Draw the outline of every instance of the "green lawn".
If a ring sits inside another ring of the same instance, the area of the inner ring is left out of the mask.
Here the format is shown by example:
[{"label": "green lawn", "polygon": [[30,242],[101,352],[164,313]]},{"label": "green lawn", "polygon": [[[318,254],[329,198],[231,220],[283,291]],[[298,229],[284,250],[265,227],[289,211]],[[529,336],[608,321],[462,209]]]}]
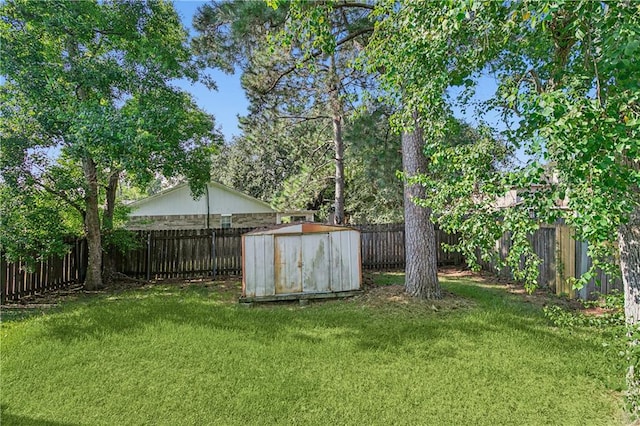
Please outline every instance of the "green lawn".
[{"label": "green lawn", "polygon": [[404,278],[400,275],[383,275],[375,279],[386,286],[356,299],[312,303],[307,307],[292,303],[243,308],[234,302],[234,292],[219,292],[211,285],[166,285],[82,298],[42,314],[26,315],[6,314],[1,329],[1,387],[2,425],[138,425],[273,424],[330,425],[453,425],[502,424],[599,425],[622,424],[620,395],[623,373],[613,352],[602,344],[608,337],[592,330],[556,329],[543,317],[540,306],[508,293],[500,286],[485,286],[463,279],[442,281],[449,298],[441,303],[413,302],[387,291]]}]

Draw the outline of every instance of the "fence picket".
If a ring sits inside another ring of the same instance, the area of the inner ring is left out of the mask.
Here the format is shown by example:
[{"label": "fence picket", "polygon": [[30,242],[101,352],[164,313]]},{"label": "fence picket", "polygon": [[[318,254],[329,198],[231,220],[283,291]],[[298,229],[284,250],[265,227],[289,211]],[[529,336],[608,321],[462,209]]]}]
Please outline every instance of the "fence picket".
[{"label": "fence picket", "polygon": [[[187,278],[238,275],[242,273],[242,251],[241,236],[253,228],[136,231],[136,237],[140,244],[127,252],[114,254],[116,270],[132,277],[151,279],[176,278]],[[23,262],[7,263],[3,255],[0,264],[0,296],[2,301],[19,299],[27,295],[82,282],[86,274],[87,260],[86,240],[71,241],[70,253],[60,258],[51,257],[38,263],[34,271],[27,273]],[[405,265],[405,234],[403,224],[386,224],[382,225],[358,225],[353,227],[361,231],[361,259],[363,270],[383,270],[402,269]],[[534,250],[544,261],[539,267],[539,286],[555,287],[556,254],[555,227],[542,227],[531,237]],[[462,265],[465,259],[458,253],[447,252],[438,246],[438,265]],[[601,292],[606,293],[615,288],[620,288],[620,284],[600,272],[598,279],[602,281]],[[505,235],[498,241],[497,252],[504,257],[511,242],[509,235]],[[456,244],[459,237],[436,230],[438,242]],[[480,262],[484,269],[495,270],[495,265],[490,262]],[[500,274],[509,274],[509,270],[502,270]]]}]

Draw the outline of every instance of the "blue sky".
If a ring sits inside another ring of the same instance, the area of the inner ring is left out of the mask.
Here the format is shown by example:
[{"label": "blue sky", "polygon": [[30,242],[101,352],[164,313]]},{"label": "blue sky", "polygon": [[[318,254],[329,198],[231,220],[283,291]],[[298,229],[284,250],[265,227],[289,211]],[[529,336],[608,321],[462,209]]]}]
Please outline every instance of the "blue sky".
[{"label": "blue sky", "polygon": [[[226,74],[218,70],[212,69],[210,73],[218,87],[217,91],[210,90],[201,84],[192,85],[185,81],[178,82],[179,86],[191,93],[200,107],[214,116],[217,125],[225,136],[226,143],[230,143],[234,135],[240,135],[237,116],[247,115],[248,102],[240,83],[240,71],[233,75]],[[175,0],[174,5],[184,24],[188,29],[191,37],[197,35],[192,27],[193,17],[199,7],[207,3],[207,1]],[[478,80],[477,93],[473,100],[478,101],[487,99],[495,92],[497,85],[493,77],[484,74]],[[469,105],[466,111],[454,106],[454,115],[472,124],[478,124],[474,114],[475,105]],[[482,114],[485,120],[492,124],[497,130],[504,130],[505,126],[497,113]],[[518,157],[524,157],[523,153],[519,152]],[[452,88],[453,93],[458,92]]]},{"label": "blue sky", "polygon": [[[210,70],[210,74],[218,86],[218,91],[212,91],[201,84],[192,85],[187,82],[178,82],[178,85],[192,94],[201,108],[214,116],[215,120],[225,137],[226,143],[230,142],[233,135],[239,135],[237,116],[247,114],[248,101],[240,84],[240,74],[228,75],[218,70]],[[196,35],[191,25],[193,17],[199,7],[207,3],[206,1],[177,1],[173,3],[184,24],[189,30],[191,37]]]}]

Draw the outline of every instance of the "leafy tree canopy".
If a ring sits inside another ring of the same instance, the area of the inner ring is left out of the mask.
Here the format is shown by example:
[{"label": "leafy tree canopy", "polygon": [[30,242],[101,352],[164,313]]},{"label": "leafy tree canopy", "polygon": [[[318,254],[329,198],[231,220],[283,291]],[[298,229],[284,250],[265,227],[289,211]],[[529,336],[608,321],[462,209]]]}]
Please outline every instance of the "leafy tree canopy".
[{"label": "leafy tree canopy", "polygon": [[[361,64],[371,70],[383,70],[380,80],[391,102],[402,102],[421,112],[428,135],[426,153],[433,163],[449,168],[449,176],[464,173],[482,178],[463,192],[467,198],[476,195],[463,209],[444,209],[443,197],[460,198],[460,185],[446,180],[439,184],[425,175],[423,182],[440,195],[424,201],[445,225],[462,231],[470,239],[500,216],[502,228],[521,235],[519,249],[527,251],[524,236],[542,222],[552,222],[560,218],[576,227],[577,237],[590,241],[593,256],[602,260],[610,257],[622,223],[626,222],[639,203],[638,84],[638,32],[640,15],[638,5],[626,2],[561,1],[557,2],[400,2],[388,1],[376,5],[380,20]],[[484,155],[492,151],[471,152],[465,147],[454,148],[442,141],[450,129],[446,114],[455,103],[466,105],[473,94],[478,77],[484,74],[494,75],[499,89],[479,112],[496,111],[503,115],[508,126],[501,136],[510,149],[523,149],[532,159],[525,164],[496,175],[477,176],[489,159]],[[522,203],[514,209],[496,211],[492,201],[510,189],[519,189]],[[530,283],[534,283],[536,259],[529,249],[524,276]],[[511,263],[517,270],[522,252],[511,257]],[[448,88],[460,86],[460,96],[452,97]],[[567,209],[557,208],[557,202],[566,198]],[[397,123],[407,122],[407,118],[397,115]],[[529,220],[531,210],[536,212],[536,221]],[[502,235],[496,227],[491,234]],[[535,185],[539,190],[529,191]]]},{"label": "leafy tree canopy", "polygon": [[118,180],[123,174],[140,186],[147,184],[158,174],[169,176],[181,175],[190,181],[195,195],[202,192],[209,179],[211,156],[220,137],[215,131],[213,119],[198,108],[191,97],[171,83],[176,79],[185,78],[193,80],[202,78],[200,65],[192,59],[186,33],[172,5],[164,1],[131,2],[111,1],[67,1],[35,2],[16,0],[1,4],[0,37],[3,53],[0,69],[4,81],[0,89],[0,132],[3,138],[0,171],[5,184],[13,188],[55,196],[76,210],[84,222],[85,233],[89,237],[90,271],[87,280],[91,286],[99,285],[100,227],[99,208],[104,205],[103,226],[108,229],[112,227]]},{"label": "leafy tree canopy", "polygon": [[[329,54],[307,43],[308,39],[294,28],[296,21],[290,17],[297,12],[286,2],[275,10],[260,2],[233,1],[229,2],[213,2],[202,7],[194,19],[194,25],[200,34],[193,42],[199,54],[210,64],[227,69],[240,65],[243,73],[242,82],[251,103],[251,115],[262,115],[266,128],[274,127],[268,120],[288,122],[302,128],[310,128],[302,121],[318,121],[330,124],[334,149],[334,222],[339,224],[344,222],[345,185],[344,134],[349,123],[348,118],[359,98],[362,86],[368,83],[367,75],[357,71],[353,66],[353,59],[365,34],[371,30],[365,14],[349,9],[334,8],[329,3],[319,16],[336,38],[336,49]],[[297,179],[293,178],[286,184],[288,193],[318,194],[317,188],[309,187],[307,178]],[[306,175],[310,177],[319,166],[306,167]],[[311,127],[324,127],[315,123],[310,123]],[[367,30],[359,29],[364,24]]]}]

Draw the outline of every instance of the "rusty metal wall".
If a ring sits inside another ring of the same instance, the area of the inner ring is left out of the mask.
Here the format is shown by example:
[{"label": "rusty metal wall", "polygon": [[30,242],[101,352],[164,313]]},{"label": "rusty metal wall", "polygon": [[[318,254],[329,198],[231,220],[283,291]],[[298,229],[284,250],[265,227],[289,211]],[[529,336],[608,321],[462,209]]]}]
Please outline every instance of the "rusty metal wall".
[{"label": "rusty metal wall", "polygon": [[359,232],[355,230],[344,230],[340,231],[303,233],[299,234],[256,234],[244,236],[244,265],[243,296],[248,297],[256,297],[303,293],[320,293],[358,290],[361,285],[361,261]]}]

